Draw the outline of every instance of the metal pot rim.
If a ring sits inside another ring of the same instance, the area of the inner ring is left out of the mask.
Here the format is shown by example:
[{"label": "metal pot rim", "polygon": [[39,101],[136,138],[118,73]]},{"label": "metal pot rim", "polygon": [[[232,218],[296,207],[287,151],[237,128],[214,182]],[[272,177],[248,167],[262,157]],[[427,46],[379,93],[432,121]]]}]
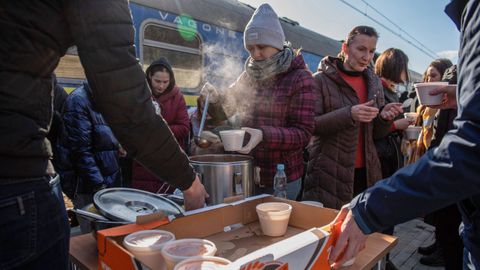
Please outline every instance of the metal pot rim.
[{"label": "metal pot rim", "polygon": [[207,154],[205,155],[198,155],[189,157],[191,163],[201,165],[201,164],[216,165],[214,164],[223,165],[231,165],[248,163],[253,161],[253,157],[252,156],[236,154]]}]

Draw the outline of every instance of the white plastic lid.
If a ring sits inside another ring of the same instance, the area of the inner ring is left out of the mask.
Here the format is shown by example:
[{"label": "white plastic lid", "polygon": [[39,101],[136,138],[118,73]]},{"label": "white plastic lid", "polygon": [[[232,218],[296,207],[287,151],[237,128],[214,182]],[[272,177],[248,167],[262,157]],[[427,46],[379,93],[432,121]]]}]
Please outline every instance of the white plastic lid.
[{"label": "white plastic lid", "polygon": [[177,240],[167,243],[162,249],[162,253],[173,258],[185,258],[201,256],[213,256],[217,250],[215,244],[209,240],[201,239],[189,238]]},{"label": "white plastic lid", "polygon": [[167,242],[175,240],[175,235],[170,232],[161,230],[143,230],[130,234],[124,238],[123,244],[129,251],[138,252],[159,252]]},{"label": "white plastic lid", "polygon": [[226,266],[232,263],[228,260],[220,257],[208,256],[204,256],[202,257],[193,257],[189,259],[184,260],[175,266],[174,270],[211,270],[226,269]]}]

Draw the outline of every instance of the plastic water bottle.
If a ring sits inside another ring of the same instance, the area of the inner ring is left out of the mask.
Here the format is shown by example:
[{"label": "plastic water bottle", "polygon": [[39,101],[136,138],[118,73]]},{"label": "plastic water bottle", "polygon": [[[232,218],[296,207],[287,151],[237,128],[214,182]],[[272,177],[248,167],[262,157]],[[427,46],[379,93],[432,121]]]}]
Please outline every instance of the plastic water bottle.
[{"label": "plastic water bottle", "polygon": [[287,178],[284,169],[284,164],[277,164],[277,169],[276,173],[274,177],[274,196],[277,197],[287,199],[286,192]]}]

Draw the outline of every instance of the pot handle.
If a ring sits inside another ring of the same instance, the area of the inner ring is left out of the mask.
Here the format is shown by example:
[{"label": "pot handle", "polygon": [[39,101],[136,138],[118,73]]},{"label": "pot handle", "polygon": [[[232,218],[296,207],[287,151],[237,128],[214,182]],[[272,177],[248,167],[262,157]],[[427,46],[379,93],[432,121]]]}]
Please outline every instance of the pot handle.
[{"label": "pot handle", "polygon": [[237,172],[233,174],[233,183],[232,185],[233,189],[233,193],[236,197],[236,195],[241,195],[245,192],[243,192],[242,180],[242,176],[241,172]]}]

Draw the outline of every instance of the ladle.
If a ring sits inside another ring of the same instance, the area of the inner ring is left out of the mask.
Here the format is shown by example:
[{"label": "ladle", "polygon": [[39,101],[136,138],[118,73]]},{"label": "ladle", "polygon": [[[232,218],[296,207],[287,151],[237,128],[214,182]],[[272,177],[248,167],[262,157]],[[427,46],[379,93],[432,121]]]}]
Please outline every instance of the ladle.
[{"label": "ladle", "polygon": [[197,136],[195,136],[194,140],[195,144],[201,148],[207,148],[213,143],[206,139],[202,137],[201,137],[204,127],[209,104],[209,93],[207,93],[205,100],[205,104],[203,109],[202,116],[199,129]]}]

